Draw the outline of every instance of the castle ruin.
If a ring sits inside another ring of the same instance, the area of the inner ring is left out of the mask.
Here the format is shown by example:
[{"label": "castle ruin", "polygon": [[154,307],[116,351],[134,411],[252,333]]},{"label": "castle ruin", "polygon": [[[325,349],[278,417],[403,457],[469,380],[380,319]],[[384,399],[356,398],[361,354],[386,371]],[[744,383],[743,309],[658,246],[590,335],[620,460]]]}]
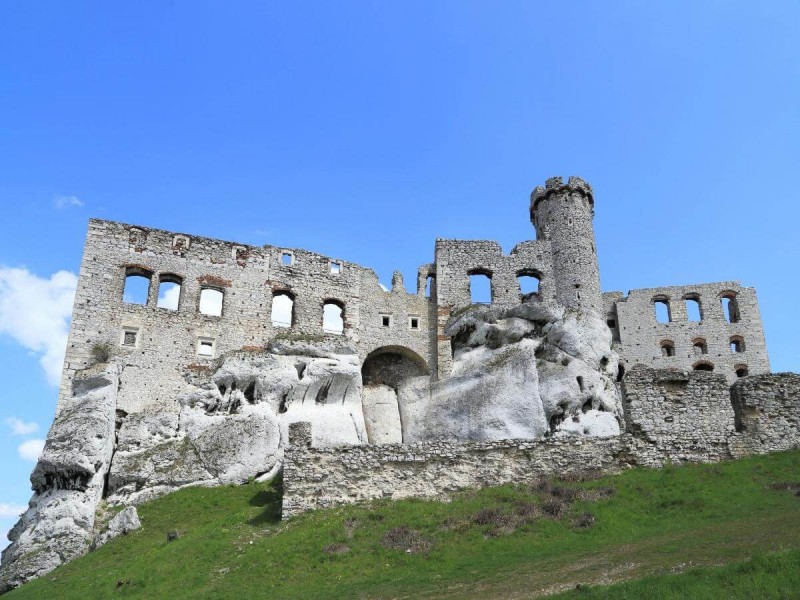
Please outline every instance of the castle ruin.
[{"label": "castle ruin", "polygon": [[[104,535],[96,513],[100,500],[128,507],[185,486],[243,482],[284,471],[284,515],[288,517],[309,509],[383,497],[442,497],[459,488],[517,481],[588,468],[613,470],[638,465],[720,460],[800,446],[800,376],[771,373],[755,291],[734,281],[603,293],[593,229],[594,199],[591,187],[580,178],[555,178],[531,193],[530,216],[537,239],[521,242],[507,255],[496,242],[436,239],[433,262],[419,267],[415,291],[409,294],[398,271],[386,291],[372,269],[302,249],[247,245],[107,221],[91,219],[84,249],[55,420],[42,456],[31,477],[34,493],[28,510],[14,529],[0,569],[0,591],[21,584],[85,552]],[[477,303],[470,285],[475,278],[489,280],[490,301]],[[136,280],[147,290],[138,302],[125,291]]]}]

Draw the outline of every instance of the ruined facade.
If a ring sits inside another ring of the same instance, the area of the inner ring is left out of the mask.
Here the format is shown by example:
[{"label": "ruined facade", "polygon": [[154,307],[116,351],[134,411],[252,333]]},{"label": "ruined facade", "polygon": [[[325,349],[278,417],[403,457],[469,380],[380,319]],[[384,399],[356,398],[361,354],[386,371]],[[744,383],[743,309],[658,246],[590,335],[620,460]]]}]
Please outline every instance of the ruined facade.
[{"label": "ruined facade", "polygon": [[[100,220],[90,220],[80,273],[61,388],[61,398],[70,396],[73,375],[94,363],[93,348],[109,343],[126,361],[119,410],[134,412],[171,403],[184,384],[183,371],[190,365],[206,365],[225,353],[246,348],[262,348],[274,339],[325,339],[353,346],[363,364],[371,354],[390,351],[411,357],[434,380],[448,377],[452,367],[452,343],[445,330],[449,317],[471,305],[470,276],[481,275],[490,279],[492,305],[513,307],[525,296],[520,281],[533,283],[536,302],[602,312],[614,337],[614,347],[626,369],[640,363],[655,367],[714,370],[732,383],[739,375],[770,372],[755,290],[730,282],[659,288],[602,293],[593,228],[594,201],[591,187],[574,176],[565,184],[557,177],[531,194],[530,216],[538,238],[518,244],[507,256],[496,242],[436,239],[433,263],[420,267],[414,292],[409,294],[399,273],[395,274],[391,291],[383,290],[374,271],[356,264],[301,249],[251,246]],[[144,277],[149,283],[145,304],[129,303],[122,297],[128,277]],[[180,287],[177,309],[159,307],[159,288],[166,284]],[[326,331],[322,324],[326,304],[342,312],[343,331]],[[290,322],[272,322],[273,301],[282,297],[291,300]],[[209,291],[221,297],[220,315],[201,313],[201,295]],[[699,302],[700,321],[688,320],[686,301]],[[668,303],[669,323],[657,322],[656,303]]]},{"label": "ruined facade", "polygon": [[[755,291],[732,282],[602,293],[593,229],[594,199],[591,187],[579,178],[552,178],[531,193],[530,216],[537,239],[520,243],[507,255],[492,241],[436,240],[432,263],[419,267],[415,291],[409,294],[398,271],[387,291],[371,269],[301,249],[246,245],[101,220],[91,220],[83,254],[55,421],[31,480],[34,493],[28,509],[10,533],[0,570],[0,593],[53,569],[136,522],[129,510],[125,523],[106,523],[96,515],[100,503],[128,507],[186,486],[238,483],[284,471],[286,517],[316,507],[379,497],[442,496],[459,487],[500,483],[590,467],[612,470],[635,464],[716,460],[800,446],[800,386],[795,375],[771,375]],[[490,284],[489,297],[478,298],[472,285],[481,277]]]}]

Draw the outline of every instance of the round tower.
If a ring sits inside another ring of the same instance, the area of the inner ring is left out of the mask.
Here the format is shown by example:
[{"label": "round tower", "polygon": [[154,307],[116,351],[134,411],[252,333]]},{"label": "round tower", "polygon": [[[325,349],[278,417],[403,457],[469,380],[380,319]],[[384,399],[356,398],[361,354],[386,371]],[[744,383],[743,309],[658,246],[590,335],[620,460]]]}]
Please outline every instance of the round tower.
[{"label": "round tower", "polygon": [[545,188],[537,186],[531,194],[530,212],[531,220],[537,233],[537,239],[549,241],[551,249],[555,294],[558,302],[566,307],[602,312],[602,298],[593,227],[594,204],[591,186],[578,177],[570,177],[565,185],[561,177],[547,179]]}]

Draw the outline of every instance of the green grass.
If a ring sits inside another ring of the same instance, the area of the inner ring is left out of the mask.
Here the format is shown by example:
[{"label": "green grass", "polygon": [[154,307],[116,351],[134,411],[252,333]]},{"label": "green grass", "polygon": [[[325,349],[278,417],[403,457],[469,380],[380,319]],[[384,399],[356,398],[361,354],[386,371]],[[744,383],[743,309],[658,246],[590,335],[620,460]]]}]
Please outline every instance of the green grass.
[{"label": "green grass", "polygon": [[800,597],[800,551],[794,550],[770,555],[760,554],[748,561],[715,568],[694,568],[678,575],[667,575],[646,577],[638,580],[611,586],[591,587],[581,585],[576,590],[555,596],[550,596],[551,600],[579,599],[584,600],[598,599],[609,600],[667,600],[676,599],[709,600],[723,598],[727,600],[774,599],[788,599]]},{"label": "green grass", "polygon": [[[539,513],[554,500],[552,491],[534,486],[506,486],[458,494],[451,503],[411,500],[316,511],[283,523],[279,522],[280,483],[206,489],[189,488],[139,507],[143,530],[121,538],[9,594],[7,598],[278,598],[530,598],[574,589],[577,584],[589,585],[564,597],[659,598],[682,597],[712,598],[781,597],[780,588],[796,590],[800,539],[800,498],[790,489],[772,484],[800,481],[800,450],[719,464],[634,470],[582,483],[556,483],[556,495],[576,487],[579,496],[558,520]],[[758,555],[754,563],[668,575],[676,571],[741,562]],[[729,581],[741,581],[742,589],[759,592],[737,596],[729,590]],[[402,548],[387,547],[385,535],[391,531]],[[590,512],[589,527],[577,526],[578,518]],[[176,529],[182,536],[168,543],[167,533]],[[594,586],[634,579],[609,589]],[[415,551],[405,552],[403,541]]]}]

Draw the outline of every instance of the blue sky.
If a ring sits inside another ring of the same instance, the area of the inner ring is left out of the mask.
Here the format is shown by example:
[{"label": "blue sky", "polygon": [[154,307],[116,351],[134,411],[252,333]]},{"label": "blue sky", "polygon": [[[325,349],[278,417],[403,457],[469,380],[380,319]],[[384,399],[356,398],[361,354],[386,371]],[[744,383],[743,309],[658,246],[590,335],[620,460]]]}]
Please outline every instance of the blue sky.
[{"label": "blue sky", "polygon": [[0,6],[0,196],[3,220],[0,251],[0,534],[31,495],[27,479],[39,444],[51,422],[57,393],[54,385],[88,217],[101,217],[248,243],[303,247],[373,267],[387,286],[396,268],[412,283],[418,265],[431,261],[435,237],[498,239],[506,250],[533,234],[527,215],[529,191],[552,175],[580,175],[592,183],[596,194],[596,234],[604,290],[737,279],[758,290],[773,370],[800,370],[798,311],[799,210],[793,178],[800,158],[800,47],[798,2],[669,1],[569,2],[134,2],[7,2]]}]

